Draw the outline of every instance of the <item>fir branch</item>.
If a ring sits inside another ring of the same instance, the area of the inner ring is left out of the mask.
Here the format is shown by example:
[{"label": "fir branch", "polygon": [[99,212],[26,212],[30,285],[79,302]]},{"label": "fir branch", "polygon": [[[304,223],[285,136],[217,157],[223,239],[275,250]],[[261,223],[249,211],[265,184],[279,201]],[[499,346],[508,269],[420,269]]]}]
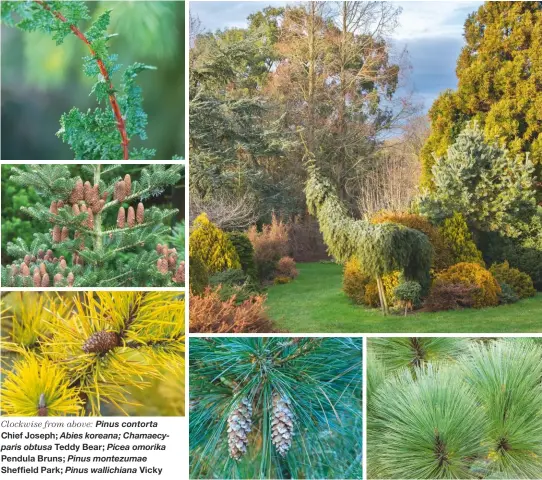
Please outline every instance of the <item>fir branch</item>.
[{"label": "fir branch", "polygon": [[[125,160],[129,159],[129,155],[128,148],[129,140],[127,135],[125,121],[121,113],[120,108],[115,95],[115,89],[108,72],[102,59],[99,58],[92,47],[91,43],[83,33],[73,24],[69,24],[69,28],[74,34],[76,36],[86,44],[92,56],[95,60],[97,64],[104,81],[108,84],[109,88],[108,98],[114,115],[116,120],[116,126],[119,132],[121,139],[121,144],[123,152],[123,159]],[[43,0],[33,0],[38,4],[48,11],[62,22],[67,23],[69,22],[60,12],[52,10]]]}]

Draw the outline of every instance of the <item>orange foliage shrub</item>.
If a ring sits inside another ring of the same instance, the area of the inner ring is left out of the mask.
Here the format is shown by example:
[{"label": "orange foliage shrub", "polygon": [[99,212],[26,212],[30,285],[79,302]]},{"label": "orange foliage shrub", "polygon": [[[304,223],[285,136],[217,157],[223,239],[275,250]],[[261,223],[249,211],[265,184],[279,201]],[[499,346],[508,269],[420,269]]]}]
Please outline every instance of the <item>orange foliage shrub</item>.
[{"label": "orange foliage shrub", "polygon": [[202,296],[191,294],[190,300],[189,324],[191,333],[271,333],[276,331],[265,310],[265,296],[255,295],[237,306],[235,295],[226,301],[222,301],[219,294],[220,288],[213,290],[208,286]]},{"label": "orange foliage shrub", "polygon": [[287,277],[293,279],[297,277],[299,273],[297,269],[295,260],[291,257],[285,256],[280,259],[277,264],[276,268],[276,272],[277,276],[282,277]]},{"label": "orange foliage shrub", "polygon": [[256,226],[254,225],[249,228],[247,235],[253,245],[254,251],[254,259],[258,273],[259,279],[264,280],[273,276],[277,262],[283,257],[287,256],[289,252],[288,231],[288,226],[273,214],[271,224],[264,225],[261,232],[258,231]]},{"label": "orange foliage shrub", "polygon": [[501,292],[501,288],[499,284],[492,274],[482,266],[476,263],[461,262],[451,267],[437,275],[433,287],[445,284],[461,284],[479,289],[473,293],[474,302],[472,307],[476,308],[480,308],[488,306],[495,306],[499,304],[499,296]]}]

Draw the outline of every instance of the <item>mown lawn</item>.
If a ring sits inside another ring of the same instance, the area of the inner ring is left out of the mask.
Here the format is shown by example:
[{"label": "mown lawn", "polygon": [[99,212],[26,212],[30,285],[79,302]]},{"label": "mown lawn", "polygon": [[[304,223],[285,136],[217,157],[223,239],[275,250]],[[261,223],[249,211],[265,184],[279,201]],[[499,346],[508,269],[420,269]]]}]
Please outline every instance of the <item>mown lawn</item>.
[{"label": "mown lawn", "polygon": [[377,310],[354,305],[342,291],[342,268],[336,264],[308,263],[298,265],[299,277],[291,284],[271,286],[268,290],[267,304],[271,318],[276,322],[278,328],[291,332],[312,333],[418,332],[439,333],[485,333],[542,332],[542,294],[519,302],[515,304],[477,310],[471,309],[431,313],[425,312],[407,316],[393,316],[385,317]]}]

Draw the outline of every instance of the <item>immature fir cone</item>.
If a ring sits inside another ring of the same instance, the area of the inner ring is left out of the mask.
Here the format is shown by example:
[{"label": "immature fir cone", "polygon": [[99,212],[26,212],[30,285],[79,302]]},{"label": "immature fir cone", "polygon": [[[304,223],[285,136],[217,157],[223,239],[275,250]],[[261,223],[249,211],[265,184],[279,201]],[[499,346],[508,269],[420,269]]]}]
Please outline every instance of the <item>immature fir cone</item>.
[{"label": "immature fir cone", "polygon": [[125,186],[125,182],[122,180],[115,184],[114,198],[120,202],[124,201],[124,200],[126,196]]},{"label": "immature fir cone", "polygon": [[59,210],[64,207],[64,202],[61,200],[60,199],[57,203],[57,207]]},{"label": "immature fir cone", "polygon": [[291,403],[289,399],[275,392],[273,395],[273,403],[271,429],[272,441],[278,453],[284,457],[290,449],[292,441],[294,424],[293,423],[294,417],[291,408]]},{"label": "immature fir cone", "polygon": [[40,287],[41,285],[41,277],[39,269],[36,268],[34,271],[33,278],[34,287]]},{"label": "immature fir cone", "polygon": [[82,180],[78,180],[70,195],[69,200],[70,204],[75,204],[83,200],[84,198],[84,186]]},{"label": "immature fir cone", "polygon": [[252,406],[248,399],[245,396],[239,403],[229,416],[227,420],[228,426],[228,438],[229,452],[231,457],[236,460],[240,460],[242,456],[246,453],[248,444],[248,434],[250,433],[252,425]]},{"label": "immature fir cone", "polygon": [[39,267],[39,270],[41,275],[45,275],[47,272],[46,267],[44,263],[41,263]]},{"label": "immature fir cone", "polygon": [[160,256],[162,253],[162,246],[159,242],[156,246],[156,251]]},{"label": "immature fir cone", "polygon": [[81,213],[79,206],[77,204],[73,204],[72,207],[72,211],[73,215],[77,216],[78,215]]},{"label": "immature fir cone", "polygon": [[125,194],[126,196],[130,196],[131,194],[131,184],[132,186],[131,178],[129,174],[126,174],[124,178],[125,188]]},{"label": "immature fir cone", "polygon": [[131,205],[128,209],[127,216],[127,221],[128,227],[133,228],[136,222],[135,215],[135,211],[133,207]]},{"label": "immature fir cone", "polygon": [[168,264],[169,268],[173,271],[175,269],[177,262],[177,255],[175,251],[174,253],[170,253],[168,257],[167,256]]},{"label": "immature fir cone", "polygon": [[169,269],[168,267],[168,263],[167,259],[163,258],[161,258],[157,260],[157,268],[160,273],[164,274],[164,275],[168,273]]},{"label": "immature fir cone", "polygon": [[85,222],[86,225],[88,229],[93,229],[94,227],[94,216],[92,210],[88,209],[87,212],[87,218]]},{"label": "immature fir cone", "polygon": [[67,264],[65,259],[63,258],[60,260],[59,267],[61,270],[65,270],[67,268]]},{"label": "immature fir cone", "polygon": [[67,283],[69,287],[73,287],[74,281],[74,274],[71,272],[70,272],[67,277]]},{"label": "immature fir cone", "polygon": [[[57,215],[58,213],[58,206],[56,201],[52,201],[54,202],[51,202],[49,210],[51,214]],[[50,223],[54,223],[54,218],[52,217],[49,218]]]},{"label": "immature fir cone", "polygon": [[124,207],[120,207],[118,211],[117,220],[117,227],[120,228],[124,228],[125,226],[126,216]]},{"label": "immature fir cone", "polygon": [[105,204],[105,202],[104,200],[100,200],[95,203],[91,205],[92,212],[95,214],[98,214],[103,208]]},{"label": "immature fir cone", "polygon": [[137,206],[136,215],[136,220],[138,224],[142,224],[144,221],[144,207],[143,203],[139,202]]},{"label": "immature fir cone", "polygon": [[104,202],[106,202],[108,198],[109,194],[110,193],[106,191],[104,192],[103,193],[101,197],[103,201],[104,199]]},{"label": "immature fir cone", "polygon": [[50,283],[49,276],[46,272],[42,277],[41,282],[41,287],[45,288],[48,287],[49,287]]},{"label": "immature fir cone", "polygon": [[173,278],[173,281],[177,283],[185,283],[185,263],[186,262],[182,261],[177,269],[177,270]]},{"label": "immature fir cone", "polygon": [[105,353],[109,351],[119,345],[119,338],[117,332],[110,332],[103,330],[91,335],[82,346],[82,350],[86,353]]},{"label": "immature fir cone", "polygon": [[91,193],[92,187],[89,181],[86,181],[84,184],[84,199],[87,204],[91,203],[90,201],[91,197]]},{"label": "immature fir cone", "polygon": [[59,226],[57,225],[56,224],[53,228],[52,233],[52,242],[55,243],[59,243],[61,240],[61,230]]},{"label": "immature fir cone", "polygon": [[45,251],[41,249],[38,252],[38,257],[39,259],[43,259],[45,255]]},{"label": "immature fir cone", "polygon": [[59,285],[64,280],[64,276],[62,274],[58,273],[54,276],[54,277],[53,281],[55,286]]},{"label": "immature fir cone", "polygon": [[169,250],[167,245],[163,245],[161,246],[162,250],[160,253],[164,256],[167,257],[169,253]]},{"label": "immature fir cone", "polygon": [[28,276],[30,275],[30,271],[28,266],[27,264],[23,262],[20,266],[20,274],[23,276]]},{"label": "immature fir cone", "polygon": [[23,262],[24,260],[24,264],[25,263],[29,266],[31,262],[31,256],[27,254],[28,255],[25,255]]},{"label": "immature fir cone", "polygon": [[65,226],[64,226],[61,231],[61,241],[63,242],[69,239],[69,231],[67,227]]}]

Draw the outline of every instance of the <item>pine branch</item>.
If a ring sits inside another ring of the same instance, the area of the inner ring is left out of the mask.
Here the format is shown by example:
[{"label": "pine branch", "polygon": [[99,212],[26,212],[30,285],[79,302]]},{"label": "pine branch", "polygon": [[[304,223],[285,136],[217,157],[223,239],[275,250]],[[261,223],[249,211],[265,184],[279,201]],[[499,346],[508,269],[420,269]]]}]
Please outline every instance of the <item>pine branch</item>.
[{"label": "pine branch", "polygon": [[[116,125],[121,137],[121,143],[123,151],[123,159],[125,160],[129,159],[128,146],[129,140],[127,136],[125,122],[120,110],[115,94],[114,86],[109,76],[109,74],[102,60],[98,58],[89,41],[83,33],[74,25],[70,24],[69,26],[73,33],[87,45],[92,57],[94,57],[105,82],[109,83],[109,101],[116,120]],[[60,12],[54,11],[42,0],[33,0],[61,21],[67,23],[67,20]]]}]

